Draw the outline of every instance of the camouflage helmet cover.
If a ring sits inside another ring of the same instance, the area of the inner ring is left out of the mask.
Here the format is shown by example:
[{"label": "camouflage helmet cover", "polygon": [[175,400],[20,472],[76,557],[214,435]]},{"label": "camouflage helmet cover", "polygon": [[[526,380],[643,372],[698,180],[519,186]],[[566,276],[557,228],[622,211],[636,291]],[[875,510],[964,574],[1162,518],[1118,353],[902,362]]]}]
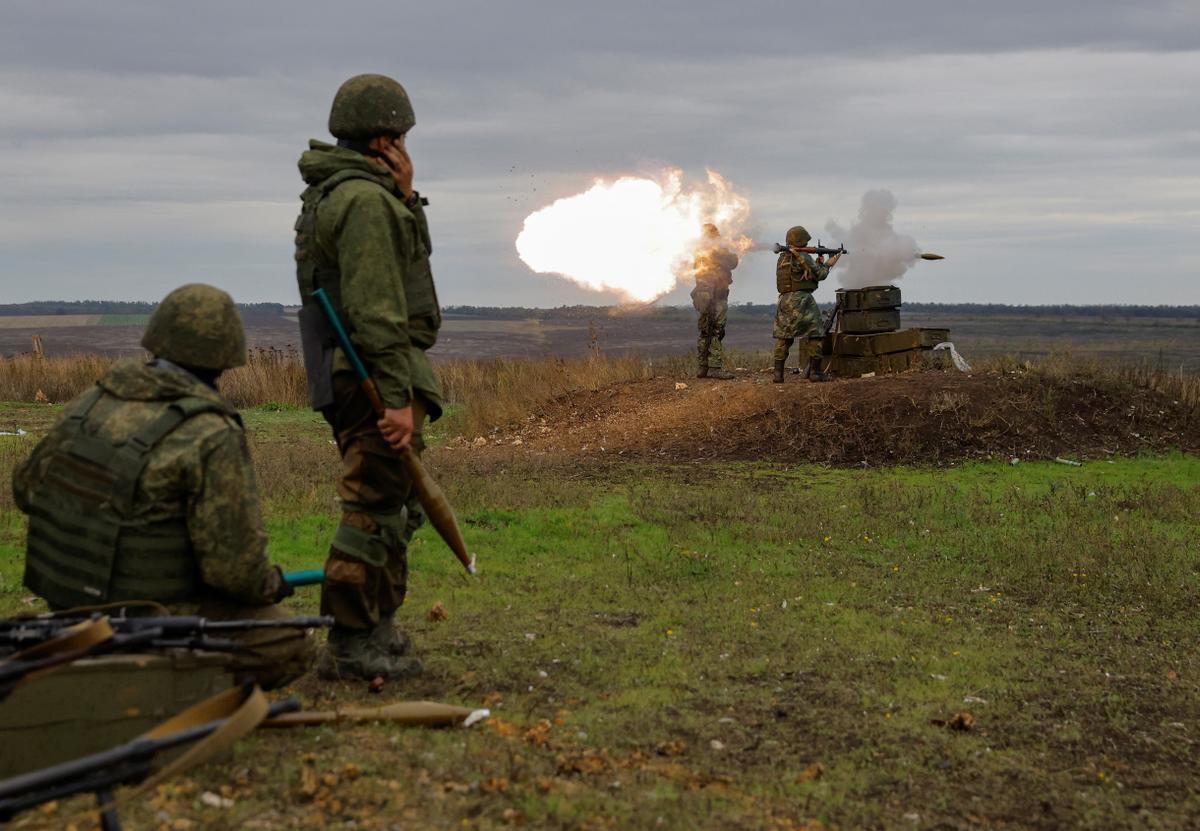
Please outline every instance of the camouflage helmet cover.
[{"label": "camouflage helmet cover", "polygon": [[408,96],[402,85],[390,77],[376,74],[364,74],[352,77],[343,83],[334,97],[328,124],[330,133],[337,138],[365,140],[381,135],[401,135],[415,125],[415,116]]},{"label": "camouflage helmet cover", "polygon": [[172,291],[162,301],[151,316],[141,342],[142,346],[156,356],[187,367],[217,371],[244,365],[247,359],[245,334],[240,316],[230,295],[220,289],[204,284],[187,284]]},{"label": "camouflage helmet cover", "polygon": [[787,231],[785,242],[787,246],[802,247],[806,246],[811,239],[811,236],[803,226],[794,226]]}]

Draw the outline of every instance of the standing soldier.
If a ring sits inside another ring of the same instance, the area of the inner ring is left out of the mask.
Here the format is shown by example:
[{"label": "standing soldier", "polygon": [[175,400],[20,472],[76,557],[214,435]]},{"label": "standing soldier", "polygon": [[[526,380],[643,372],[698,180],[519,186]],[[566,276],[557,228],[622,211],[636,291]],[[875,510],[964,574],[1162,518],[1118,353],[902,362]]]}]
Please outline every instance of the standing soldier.
[{"label": "standing soldier", "polygon": [[[298,285],[303,305],[300,320],[311,403],[331,425],[343,463],[338,489],[343,511],[325,567],[320,609],[336,619],[318,669],[322,677],[397,678],[421,673],[421,663],[409,654],[408,637],[397,631],[392,620],[406,593],[408,542],[423,518],[398,450],[410,446],[420,453],[424,420],[441,416],[441,390],[425,351],[434,345],[441,320],[429,262],[431,242],[423,207],[428,203],[413,188],[413,166],[404,142],[416,119],[409,99],[401,84],[383,75],[360,75],[346,80],[334,97],[328,125],[338,145],[313,140],[298,163],[306,188],[295,235]],[[379,419],[311,295],[318,288],[324,289],[377,385],[386,414]]]},{"label": "standing soldier", "polygon": [[[293,592],[265,555],[266,541],[254,475],[239,414],[217,391],[214,383],[224,370],[246,363],[246,345],[241,321],[229,294],[209,286],[191,283],[171,292],[152,314],[141,343],[154,357],[153,361],[121,361],[88,390],[67,405],[60,420],[12,477],[15,504],[30,516],[24,584],[55,609],[138,600],[163,603],[171,613],[221,619],[276,619],[288,616],[274,604]],[[269,688],[285,683],[306,671],[314,650],[301,631],[266,630],[240,636],[247,649],[234,655],[233,669]]]},{"label": "standing soldier", "polygon": [[828,379],[820,370],[820,355],[813,353],[810,338],[819,329],[821,314],[813,294],[820,281],[824,280],[840,255],[835,254],[826,265],[822,254],[815,262],[808,253],[792,250],[806,246],[811,238],[803,226],[794,226],[788,230],[785,241],[788,250],[780,252],[777,263],[777,288],[779,296],[773,334],[775,340],[774,357],[774,383],[783,383],[785,365],[793,340],[799,337],[801,341],[799,356],[801,364],[808,359],[805,375],[810,381],[823,381]]},{"label": "standing soldier", "polygon": [[698,378],[730,379],[735,377],[723,368],[723,342],[727,316],[729,289],[732,282],[732,270],[738,266],[738,256],[721,241],[717,226],[707,222],[703,227],[703,247],[698,250],[694,258],[695,286],[690,294],[698,314]]}]

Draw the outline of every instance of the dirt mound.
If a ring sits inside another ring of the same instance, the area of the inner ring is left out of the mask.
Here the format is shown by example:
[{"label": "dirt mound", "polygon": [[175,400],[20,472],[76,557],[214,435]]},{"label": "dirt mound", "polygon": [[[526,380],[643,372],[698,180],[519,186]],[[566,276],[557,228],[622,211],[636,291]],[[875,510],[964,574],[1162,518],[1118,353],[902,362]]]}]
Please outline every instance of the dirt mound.
[{"label": "dirt mound", "polygon": [[593,458],[679,461],[706,460],[757,460],[828,463],[834,465],[941,464],[982,457],[1052,458],[1060,456],[1083,458],[1130,452],[1200,449],[1200,411],[1153,390],[1093,375],[1059,377],[1023,372],[964,374],[926,372],[812,384],[791,375],[783,386],[772,384],[763,373],[741,371],[733,381],[654,379],[568,395],[549,403],[525,423],[473,441],[462,439],[449,446],[477,451]]}]

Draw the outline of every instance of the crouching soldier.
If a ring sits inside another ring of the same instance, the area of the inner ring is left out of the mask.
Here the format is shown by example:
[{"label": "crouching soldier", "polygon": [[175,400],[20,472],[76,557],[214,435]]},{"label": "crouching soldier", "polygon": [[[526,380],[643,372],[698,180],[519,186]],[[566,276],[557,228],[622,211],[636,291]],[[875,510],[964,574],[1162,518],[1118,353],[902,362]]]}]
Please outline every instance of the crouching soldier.
[{"label": "crouching soldier", "polygon": [[[240,417],[214,386],[223,371],[246,362],[245,336],[240,318],[229,294],[209,286],[192,283],[170,292],[151,317],[141,342],[154,359],[119,362],[94,386],[67,405],[60,419],[12,478],[16,505],[29,516],[24,584],[55,609],[139,600],[157,602],[174,614],[198,615],[213,619],[275,619],[289,616],[274,605],[293,591],[265,555],[266,539],[253,472]],[[269,688],[287,683],[305,671],[315,651],[302,630],[266,629],[240,636],[247,650],[232,657],[237,674]]]}]

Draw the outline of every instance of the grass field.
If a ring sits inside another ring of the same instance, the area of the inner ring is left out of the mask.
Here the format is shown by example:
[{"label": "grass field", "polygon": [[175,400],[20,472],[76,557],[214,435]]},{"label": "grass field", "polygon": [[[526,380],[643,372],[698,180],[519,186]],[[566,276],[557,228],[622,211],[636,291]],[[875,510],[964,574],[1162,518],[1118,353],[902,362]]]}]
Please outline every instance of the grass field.
[{"label": "grass field", "polygon": [[[130,827],[171,829],[414,828],[748,829],[1193,828],[1200,824],[1200,650],[1197,638],[1200,459],[1188,455],[1124,458],[1072,467],[1051,462],[854,470],[763,463],[598,467],[551,459],[501,462],[435,448],[430,457],[481,561],[480,577],[469,582],[428,528],[413,545],[410,602],[401,615],[428,667],[422,680],[386,688],[383,699],[426,698],[493,708],[494,719],[468,731],[428,731],[379,726],[262,733],[241,744],[234,758],[199,769],[126,813]],[[267,407],[246,413],[275,557],[289,569],[318,566],[338,516],[331,484],[338,463],[321,419],[302,409]],[[0,493],[0,613],[33,609],[20,586],[22,522],[5,487]],[[31,435],[0,438],[0,477],[6,479],[57,410],[44,405],[3,405],[0,429],[19,424]],[[361,686],[302,680],[295,688],[306,704],[381,703]],[[288,602],[298,612],[315,612],[317,592],[310,588]],[[208,808],[198,799],[205,790],[224,795],[233,807]],[[450,619],[431,623],[424,614],[440,601]],[[435,446],[451,437],[435,428]]]}]

